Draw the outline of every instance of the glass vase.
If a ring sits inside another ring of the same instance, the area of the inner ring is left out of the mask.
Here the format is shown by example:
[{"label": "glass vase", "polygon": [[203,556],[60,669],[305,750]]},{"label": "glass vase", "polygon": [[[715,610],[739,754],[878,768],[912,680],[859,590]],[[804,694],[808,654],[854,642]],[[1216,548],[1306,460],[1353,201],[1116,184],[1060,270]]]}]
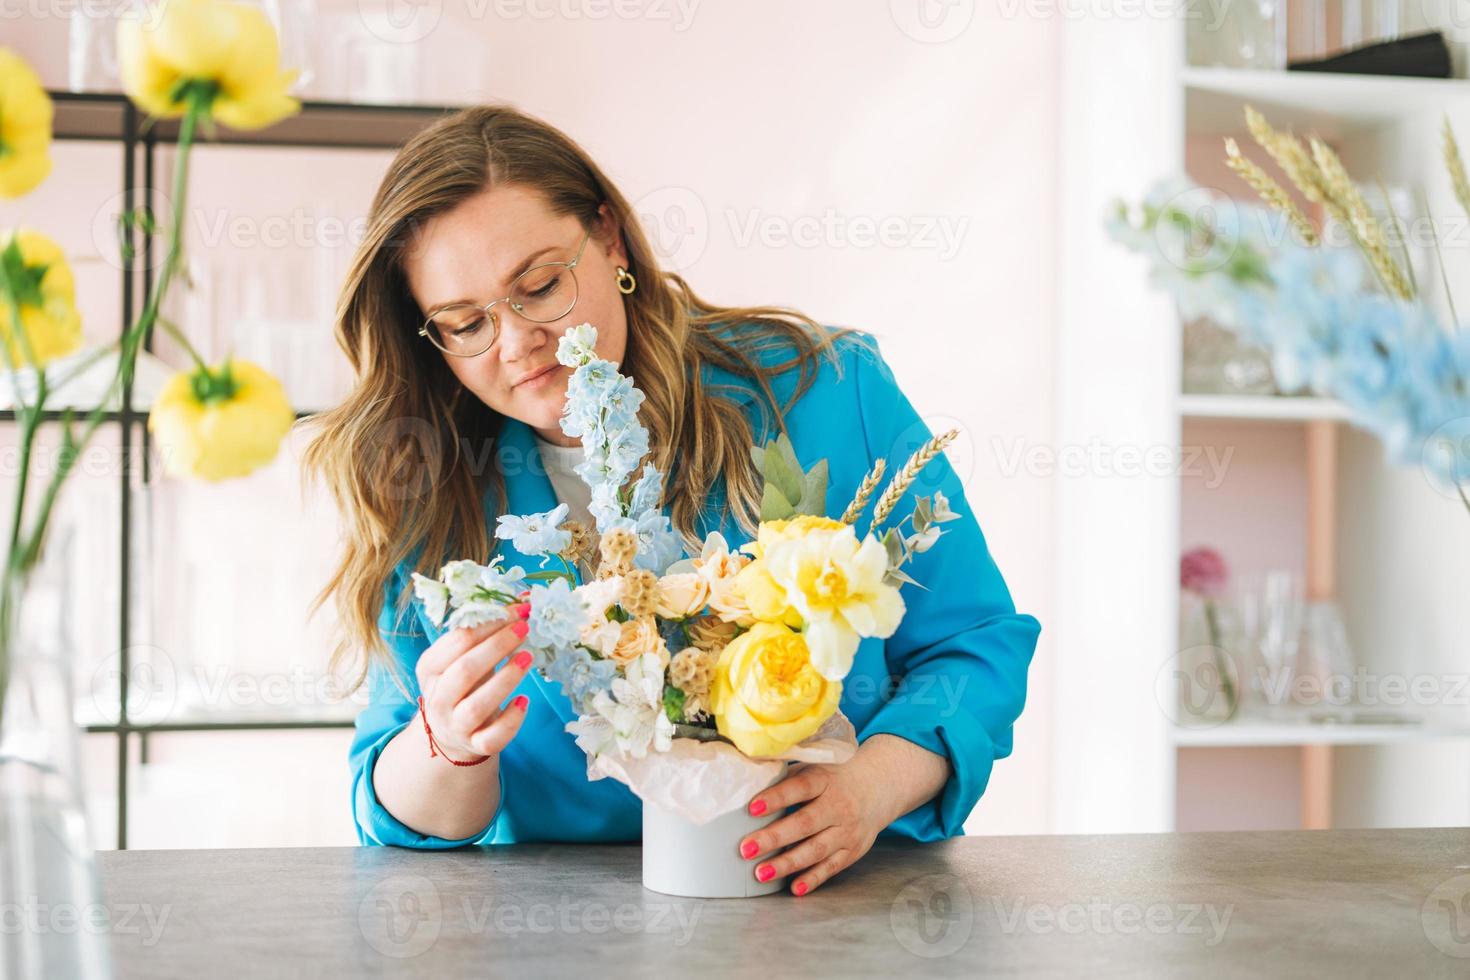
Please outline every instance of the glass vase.
[{"label": "glass vase", "polygon": [[0,653],[5,668],[0,712],[0,908],[7,910],[5,936],[0,945],[0,976],[87,979],[110,976],[108,912],[101,902],[95,859],[90,845],[82,793],[79,734],[74,718],[72,613],[69,568],[70,535],[53,526],[43,560],[24,581],[0,587]]}]

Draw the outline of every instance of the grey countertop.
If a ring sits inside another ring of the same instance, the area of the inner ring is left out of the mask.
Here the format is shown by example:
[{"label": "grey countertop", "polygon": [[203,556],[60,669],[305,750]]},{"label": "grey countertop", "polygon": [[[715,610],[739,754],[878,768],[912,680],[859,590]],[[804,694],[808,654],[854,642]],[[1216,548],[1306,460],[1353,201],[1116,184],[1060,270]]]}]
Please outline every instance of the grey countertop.
[{"label": "grey countertop", "polygon": [[786,893],[738,901],[670,898],[641,888],[638,846],[522,845],[429,852],[378,847],[107,852],[99,855],[105,898],[114,918],[114,965],[118,978],[423,976],[435,980],[496,975],[671,978],[952,975],[959,976],[1470,977],[1470,830],[1424,830],[967,838],[927,845],[882,841],[858,864],[804,899]]}]

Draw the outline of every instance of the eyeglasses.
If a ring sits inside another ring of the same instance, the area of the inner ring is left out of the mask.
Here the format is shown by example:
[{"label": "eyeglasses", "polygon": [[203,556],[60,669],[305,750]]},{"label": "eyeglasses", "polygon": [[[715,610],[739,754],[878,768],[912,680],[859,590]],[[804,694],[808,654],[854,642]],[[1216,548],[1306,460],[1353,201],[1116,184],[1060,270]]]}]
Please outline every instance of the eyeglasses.
[{"label": "eyeglasses", "polygon": [[551,262],[535,266],[525,271],[512,282],[509,296],[482,306],[464,303],[447,305],[431,312],[418,332],[446,354],[461,357],[477,357],[493,345],[499,333],[499,317],[492,307],[505,302],[516,314],[529,321],[541,323],[554,322],[572,312],[578,297],[578,287],[575,271],[590,235],[590,229],[583,237],[571,262]]}]

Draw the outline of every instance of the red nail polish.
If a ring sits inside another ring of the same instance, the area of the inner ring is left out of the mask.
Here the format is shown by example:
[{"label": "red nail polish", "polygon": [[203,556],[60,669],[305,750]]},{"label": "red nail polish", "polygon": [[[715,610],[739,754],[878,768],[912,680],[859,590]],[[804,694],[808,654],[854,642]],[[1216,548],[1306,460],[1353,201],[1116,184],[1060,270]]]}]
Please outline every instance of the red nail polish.
[{"label": "red nail polish", "polygon": [[808,890],[808,884],[804,881],[797,881],[793,887],[794,894],[799,897],[805,895]]},{"label": "red nail polish", "polygon": [[512,660],[513,665],[520,669],[526,669],[532,661],[533,655],[528,651],[522,651],[515,656]]},{"label": "red nail polish", "polygon": [[525,695],[519,695],[513,699],[512,704],[516,709],[524,711],[528,708],[529,698]]},{"label": "red nail polish", "polygon": [[523,619],[528,618],[530,607],[529,603],[522,602],[509,605],[507,610],[515,617]]},{"label": "red nail polish", "polygon": [[512,632],[519,638],[524,639],[529,631],[529,624],[524,621],[520,621],[513,624],[511,627]]},{"label": "red nail polish", "polygon": [[522,599],[526,599],[531,595],[530,590],[526,590],[519,593],[518,598]]},{"label": "red nail polish", "polygon": [[757,870],[757,877],[760,881],[765,882],[771,880],[775,875],[775,870],[773,866],[766,864],[760,866]]},{"label": "red nail polish", "polygon": [[758,852],[758,846],[756,842],[752,841],[746,841],[741,846],[741,854],[746,859],[750,859],[756,856]]},{"label": "red nail polish", "polygon": [[749,804],[749,811],[752,816],[762,816],[768,808],[764,800],[756,799]]}]

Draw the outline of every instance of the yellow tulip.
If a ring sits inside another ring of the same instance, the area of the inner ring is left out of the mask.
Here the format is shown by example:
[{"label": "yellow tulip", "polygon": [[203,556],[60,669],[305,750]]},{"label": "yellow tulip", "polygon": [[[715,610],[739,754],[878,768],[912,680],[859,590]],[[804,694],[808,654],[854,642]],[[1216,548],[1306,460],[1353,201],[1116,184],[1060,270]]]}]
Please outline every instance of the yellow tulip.
[{"label": "yellow tulip", "polygon": [[49,150],[52,137],[53,105],[35,72],[17,55],[8,49],[0,48],[0,197],[17,197],[36,188],[51,170]]},{"label": "yellow tulip", "polygon": [[210,116],[234,129],[259,129],[299,112],[299,102],[287,94],[298,72],[281,70],[278,42],[273,28],[261,8],[222,0],[166,0],[156,23],[146,25],[138,18],[121,19],[118,26],[119,65],[124,90],[141,108],[158,117],[177,117],[186,111],[190,87],[207,93]]},{"label": "yellow tulip", "polygon": [[[73,352],[82,345],[81,320],[75,305],[74,277],[61,247],[51,239],[33,230],[21,228],[0,232],[0,258],[10,290],[0,289],[0,336],[5,342],[10,364],[23,365],[30,363],[26,347],[38,366]],[[15,333],[15,311],[10,300],[10,291],[18,296],[21,326],[27,343],[20,343]]]},{"label": "yellow tulip", "polygon": [[781,624],[759,623],[727,644],[721,652],[710,689],[710,709],[719,732],[730,739],[746,756],[775,758],[816,732],[838,709],[842,683],[826,680],[813,668],[803,636]]},{"label": "yellow tulip", "polygon": [[199,370],[179,372],[165,386],[150,413],[148,427],[158,440],[166,471],[173,475],[217,481],[246,475],[270,462],[276,456],[281,442],[294,421],[294,414],[282,385],[264,369],[248,361],[230,360],[226,366],[211,368],[206,379]]}]

